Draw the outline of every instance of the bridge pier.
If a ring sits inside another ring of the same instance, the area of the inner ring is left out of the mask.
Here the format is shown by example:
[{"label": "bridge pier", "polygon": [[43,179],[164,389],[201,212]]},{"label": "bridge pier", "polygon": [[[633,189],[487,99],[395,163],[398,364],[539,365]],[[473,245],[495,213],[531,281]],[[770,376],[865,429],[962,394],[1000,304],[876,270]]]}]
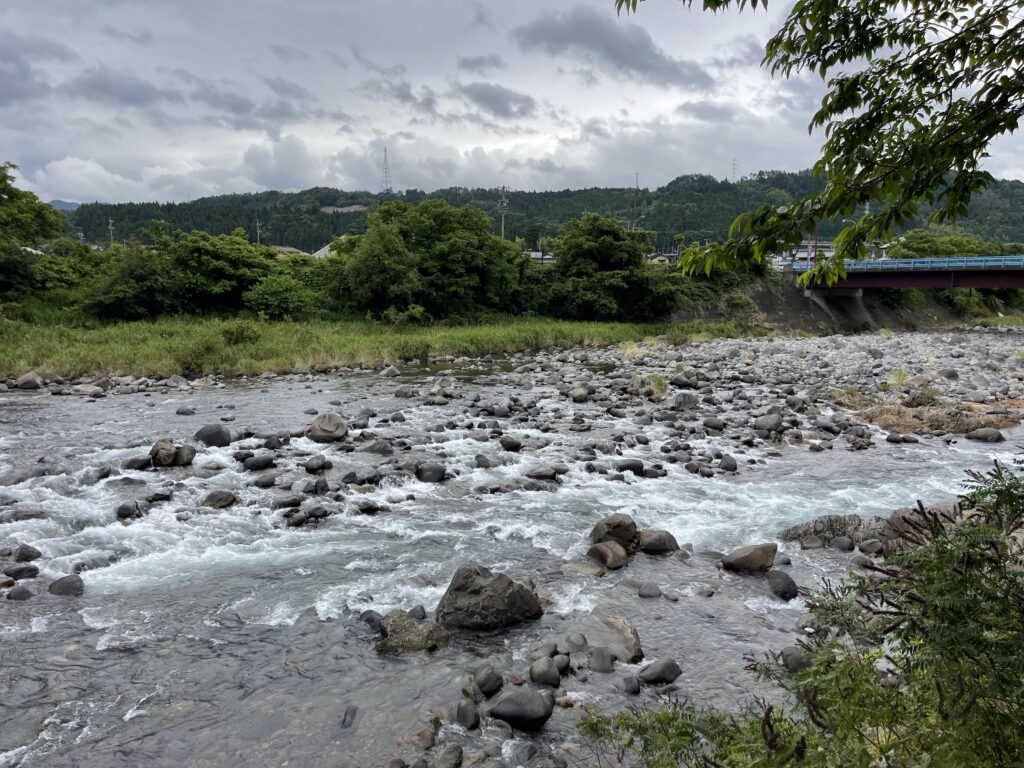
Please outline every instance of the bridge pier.
[{"label": "bridge pier", "polygon": [[804,295],[823,310],[833,322],[841,326],[857,329],[874,326],[874,321],[863,301],[863,288],[805,288]]}]

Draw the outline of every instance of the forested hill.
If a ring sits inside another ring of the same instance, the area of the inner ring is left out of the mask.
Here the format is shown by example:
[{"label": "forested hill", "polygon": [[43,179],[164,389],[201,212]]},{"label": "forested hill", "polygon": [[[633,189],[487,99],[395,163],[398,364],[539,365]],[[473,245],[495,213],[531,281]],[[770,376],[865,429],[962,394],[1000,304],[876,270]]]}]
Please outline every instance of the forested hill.
[{"label": "forested hill", "polygon": [[[311,253],[338,235],[365,230],[368,206],[387,199],[399,199],[414,204],[428,198],[440,198],[457,205],[472,204],[493,215],[498,230],[499,190],[451,188],[428,193],[412,190],[390,196],[325,188],[314,188],[296,193],[269,192],[208,197],[185,203],[82,204],[70,217],[88,241],[101,242],[108,238],[108,219],[113,219],[115,238],[141,237],[142,231],[156,218],[167,222],[172,230],[204,230],[220,235],[241,226],[255,241],[258,218],[263,243],[292,246]],[[781,204],[815,190],[819,183],[808,173],[762,172],[737,182],[721,181],[706,175],[683,175],[658,190],[623,188],[595,188],[546,192],[510,192],[506,223],[506,236],[521,236],[532,242],[537,235],[556,235],[566,221],[589,211],[616,218],[656,232],[658,247],[670,248],[681,233],[688,241],[724,238],[735,215],[765,203]],[[972,202],[969,218],[961,226],[984,237],[1017,242],[1024,241],[1024,182],[999,181]],[[823,225],[819,235],[828,239],[836,230]]]}]

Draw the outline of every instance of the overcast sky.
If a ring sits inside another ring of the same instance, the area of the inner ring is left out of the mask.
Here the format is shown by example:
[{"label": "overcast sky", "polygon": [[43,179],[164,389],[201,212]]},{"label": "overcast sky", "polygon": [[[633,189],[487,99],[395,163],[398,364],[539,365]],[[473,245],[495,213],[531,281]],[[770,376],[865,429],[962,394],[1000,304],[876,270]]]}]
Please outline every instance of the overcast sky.
[{"label": "overcast sky", "polygon": [[[816,160],[821,136],[809,136],[806,127],[823,89],[817,79],[773,80],[759,67],[764,41],[779,24],[781,11],[713,15],[689,10],[670,0],[650,0],[634,18],[616,17],[613,0],[251,0],[35,0],[0,3],[0,159],[18,163],[21,183],[44,197],[83,201],[182,200],[219,193],[326,186],[379,191],[383,148],[387,146],[396,189],[477,186],[539,190],[634,184],[655,188],[686,172],[731,177],[734,157],[741,176],[759,169],[798,170]],[[1019,140],[997,144],[990,167],[997,175],[1022,178],[1024,169]]]}]

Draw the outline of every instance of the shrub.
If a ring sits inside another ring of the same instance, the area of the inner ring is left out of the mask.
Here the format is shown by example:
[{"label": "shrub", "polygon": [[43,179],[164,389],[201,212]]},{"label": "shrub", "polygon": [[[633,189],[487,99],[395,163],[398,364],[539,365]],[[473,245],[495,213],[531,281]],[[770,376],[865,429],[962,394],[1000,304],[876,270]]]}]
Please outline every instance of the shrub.
[{"label": "shrub", "polygon": [[244,320],[238,319],[226,323],[220,328],[220,333],[225,343],[232,346],[257,343],[262,338],[262,331],[258,324],[250,320]]},{"label": "shrub", "polygon": [[310,296],[306,287],[291,275],[278,273],[266,276],[243,295],[246,307],[271,320],[300,319],[308,312],[310,304]]}]

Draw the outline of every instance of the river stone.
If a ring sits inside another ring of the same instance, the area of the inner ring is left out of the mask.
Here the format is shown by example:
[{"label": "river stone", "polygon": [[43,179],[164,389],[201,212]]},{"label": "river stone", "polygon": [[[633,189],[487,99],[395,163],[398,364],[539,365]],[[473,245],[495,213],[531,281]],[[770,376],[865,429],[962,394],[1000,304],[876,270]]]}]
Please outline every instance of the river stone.
[{"label": "river stone", "polygon": [[811,535],[805,537],[800,540],[800,545],[802,550],[812,550],[824,548],[824,543],[822,539],[815,535]]},{"label": "river stone", "polygon": [[4,570],[4,574],[16,580],[29,579],[37,577],[39,573],[39,569],[35,565],[27,564],[21,564],[8,567]]},{"label": "river stone", "polygon": [[207,494],[201,505],[217,509],[222,509],[232,506],[237,500],[235,495],[232,491],[225,489],[216,489]]},{"label": "river stone", "polygon": [[467,730],[471,730],[475,729],[479,726],[480,718],[478,708],[475,703],[466,699],[462,699],[456,704],[454,720],[461,726]]},{"label": "river stone", "polygon": [[458,568],[437,607],[435,614],[438,621],[445,626],[479,630],[496,629],[538,618],[544,613],[539,600],[532,590],[501,573],[493,573],[486,567],[470,562]]},{"label": "river stone", "polygon": [[829,547],[844,552],[852,552],[854,549],[854,542],[850,537],[844,536],[839,536],[832,539],[829,543]]},{"label": "river stone", "polygon": [[32,546],[27,544],[21,544],[13,551],[14,560],[19,563],[24,562],[29,562],[39,558],[42,554],[39,550]]},{"label": "river stone", "polygon": [[530,680],[539,685],[544,685],[556,688],[560,686],[560,674],[551,657],[542,657],[533,662],[530,668]]},{"label": "river stone", "polygon": [[493,666],[489,665],[485,665],[474,674],[473,680],[477,687],[485,697],[489,698],[502,688],[503,682],[502,676],[494,670]]},{"label": "river stone", "polygon": [[640,587],[638,593],[639,597],[644,598],[656,598],[661,597],[662,593],[660,588],[654,582],[645,582]]},{"label": "river stone", "polygon": [[186,445],[176,447],[172,465],[178,467],[190,466],[193,462],[197,452],[194,447]]},{"label": "river stone", "polygon": [[375,648],[377,652],[383,654],[436,649],[448,641],[448,633],[436,622],[418,623],[405,612],[397,608],[388,613],[381,622],[380,629],[383,639]]},{"label": "river stone", "polygon": [[627,695],[638,695],[641,690],[641,683],[640,678],[636,675],[629,675],[621,678],[621,688]]},{"label": "river stone", "polygon": [[971,440],[990,443],[1003,442],[1005,438],[999,430],[994,428],[979,428],[967,433],[966,437]]},{"label": "river stone", "polygon": [[513,727],[523,730],[539,730],[550,717],[554,707],[554,697],[545,695],[526,688],[516,688],[506,693],[490,710],[491,717],[504,721]]},{"label": "river stone", "polygon": [[611,541],[615,542],[628,551],[631,551],[634,546],[637,535],[637,527],[635,522],[630,516],[623,513],[614,513],[598,521],[591,531],[589,539],[594,544]]},{"label": "river stone", "polygon": [[766,414],[755,419],[754,424],[754,429],[759,431],[774,432],[781,430],[783,423],[783,419],[781,415],[777,414]]},{"label": "river stone", "polygon": [[615,655],[609,648],[601,647],[595,647],[591,649],[589,663],[591,671],[601,673],[609,673],[613,671],[614,667]]},{"label": "river stone", "polygon": [[624,663],[636,663],[642,660],[644,656],[637,630],[627,619],[617,616],[605,618],[604,623],[615,632],[618,643],[612,650],[618,660]]},{"label": "river stone", "polygon": [[335,411],[328,411],[317,416],[310,425],[307,431],[307,436],[315,442],[325,443],[336,442],[344,439],[348,433],[348,426],[341,414]]},{"label": "river stone", "polygon": [[782,660],[783,665],[789,672],[794,673],[810,667],[811,663],[806,652],[801,646],[795,645],[791,645],[783,648],[780,655]]},{"label": "river stone", "polygon": [[62,596],[71,596],[76,597],[81,596],[84,592],[84,583],[81,577],[75,573],[58,579],[51,583],[48,587],[48,591],[52,594]]},{"label": "river stone", "polygon": [[672,534],[666,531],[658,529],[640,529],[638,536],[638,549],[647,554],[662,554],[679,550],[679,546],[676,540]]},{"label": "river stone", "polygon": [[737,572],[760,573],[766,572],[772,567],[777,550],[777,545],[773,542],[736,548],[722,559],[722,564],[725,570]]},{"label": "river stone", "polygon": [[14,383],[15,388],[23,390],[36,390],[42,388],[44,382],[42,378],[33,371],[29,371],[16,379]]},{"label": "river stone", "polygon": [[231,434],[227,427],[220,424],[212,424],[204,426],[197,431],[194,436],[195,441],[209,447],[226,447],[230,445],[231,441]]},{"label": "river stone", "polygon": [[877,539],[865,539],[859,543],[859,549],[866,554],[871,555],[879,555],[883,552],[884,546],[882,542]]},{"label": "river stone", "polygon": [[734,472],[738,471],[738,464],[736,460],[732,455],[725,454],[720,461],[719,468],[727,472]]},{"label": "river stone", "polygon": [[522,448],[522,444],[519,440],[507,435],[500,437],[499,443],[504,450],[508,452],[519,452]]},{"label": "river stone", "polygon": [[768,572],[768,578],[769,586],[773,593],[786,602],[798,596],[798,588],[794,580],[787,573],[774,569]]},{"label": "river stone", "polygon": [[176,454],[176,447],[171,439],[160,439],[152,447],[149,454],[153,466],[162,467],[174,466]]},{"label": "river stone", "polygon": [[463,750],[462,746],[452,743],[448,743],[437,749],[433,755],[430,764],[430,768],[460,768],[463,764]]},{"label": "river stone", "polygon": [[606,541],[594,545],[587,551],[587,556],[601,562],[608,570],[616,570],[628,565],[628,554],[624,548],[618,543],[614,541]]},{"label": "river stone", "polygon": [[445,481],[446,471],[445,466],[441,464],[428,462],[420,465],[416,469],[416,478],[422,482],[439,483]]},{"label": "river stone", "polygon": [[19,601],[30,599],[35,594],[30,590],[23,586],[15,586],[6,594],[6,599],[10,600]]},{"label": "river stone", "polygon": [[651,664],[643,668],[638,675],[641,680],[650,685],[661,685],[671,683],[681,675],[681,670],[676,661],[670,658],[665,658]]}]

